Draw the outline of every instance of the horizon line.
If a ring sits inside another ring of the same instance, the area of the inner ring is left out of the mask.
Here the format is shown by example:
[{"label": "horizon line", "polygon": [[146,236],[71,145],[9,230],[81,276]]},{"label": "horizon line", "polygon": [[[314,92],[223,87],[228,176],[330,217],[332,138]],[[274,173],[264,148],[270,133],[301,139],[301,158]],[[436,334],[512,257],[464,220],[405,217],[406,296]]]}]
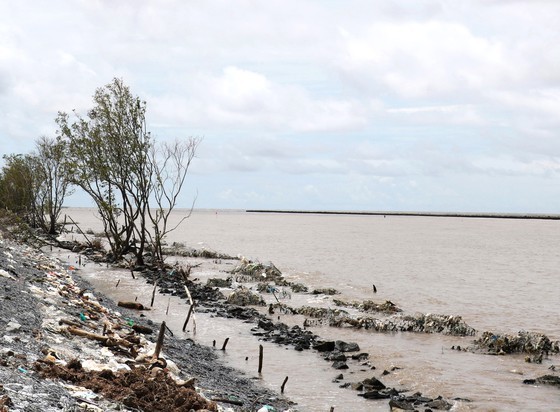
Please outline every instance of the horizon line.
[{"label": "horizon line", "polygon": [[270,213],[293,214],[319,214],[342,215],[358,215],[381,216],[398,216],[421,217],[452,217],[475,218],[488,218],[511,219],[521,219],[560,220],[560,214],[517,213],[491,213],[469,212],[417,212],[395,211],[332,211],[310,210],[284,210],[262,209],[246,209],[245,213]]}]

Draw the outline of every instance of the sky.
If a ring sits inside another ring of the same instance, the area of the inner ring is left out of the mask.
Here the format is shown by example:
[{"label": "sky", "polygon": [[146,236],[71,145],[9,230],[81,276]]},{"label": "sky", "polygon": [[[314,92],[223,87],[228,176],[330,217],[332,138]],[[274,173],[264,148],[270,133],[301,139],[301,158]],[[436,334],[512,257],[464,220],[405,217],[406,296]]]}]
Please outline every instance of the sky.
[{"label": "sky", "polygon": [[[472,0],[390,0],[382,1],[360,0],[189,0],[82,0],[18,1],[0,0],[0,154],[32,152],[39,136],[55,136],[57,111],[87,114],[95,90],[120,77],[147,105],[147,126],[156,141],[202,137],[178,206],[189,207],[196,195],[196,208],[538,213],[560,213],[560,1]],[[90,206],[88,199],[78,192],[67,200],[67,206]]]}]

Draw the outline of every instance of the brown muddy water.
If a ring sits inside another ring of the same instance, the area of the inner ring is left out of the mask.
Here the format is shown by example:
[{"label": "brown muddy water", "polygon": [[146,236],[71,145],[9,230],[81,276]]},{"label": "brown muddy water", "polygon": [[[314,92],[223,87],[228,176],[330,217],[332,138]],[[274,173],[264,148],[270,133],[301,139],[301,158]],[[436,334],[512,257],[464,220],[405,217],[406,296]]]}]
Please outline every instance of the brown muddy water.
[{"label": "brown muddy water", "polygon": [[[513,334],[521,330],[544,333],[554,340],[560,339],[559,319],[560,221],[388,216],[267,214],[200,210],[193,213],[167,240],[265,262],[272,261],[290,281],[303,282],[311,288],[334,287],[342,293],[335,298],[358,300],[392,301],[407,313],[430,313],[459,315],[480,333],[487,331]],[[521,411],[560,410],[560,399],[557,387],[522,385],[522,380],[547,374],[551,365],[560,366],[560,357],[544,358],[542,365],[526,363],[523,355],[491,356],[453,351],[452,345],[470,346],[474,337],[458,338],[432,334],[389,334],[323,327],[316,327],[311,330],[323,338],[357,342],[377,369],[344,371],[344,382],[355,382],[371,376],[380,377],[383,369],[400,368],[380,378],[387,385],[421,392],[427,396],[436,396],[468,398],[473,402],[457,402],[452,410]],[[257,375],[258,340],[250,334],[250,324],[197,314],[196,335],[190,326],[185,336],[210,346],[215,339],[219,349],[225,337],[230,337],[226,352],[221,353],[224,361],[276,390],[287,375],[286,395],[296,402],[301,411],[328,411],[332,405],[336,411],[388,411],[387,401],[364,401],[355,391],[340,388],[331,380],[340,373],[312,351],[297,352],[274,344],[264,343],[265,358],[262,376]],[[130,277],[130,273],[89,265],[81,272],[101,291],[117,300],[138,297],[141,302],[148,303],[152,287]],[[158,295],[155,309],[146,314],[157,321],[166,320],[174,332],[179,334],[189,305],[174,298]],[[73,208],[64,210],[84,229],[100,230],[101,226],[92,209]],[[236,261],[206,264],[195,270],[194,275],[202,280],[211,277],[226,277]],[[303,305],[334,306],[329,298],[305,295],[284,302],[291,306]],[[282,316],[281,322],[301,325],[303,318]],[[174,212],[174,217],[180,220],[181,212]],[[164,313],[169,302],[169,315]]]}]

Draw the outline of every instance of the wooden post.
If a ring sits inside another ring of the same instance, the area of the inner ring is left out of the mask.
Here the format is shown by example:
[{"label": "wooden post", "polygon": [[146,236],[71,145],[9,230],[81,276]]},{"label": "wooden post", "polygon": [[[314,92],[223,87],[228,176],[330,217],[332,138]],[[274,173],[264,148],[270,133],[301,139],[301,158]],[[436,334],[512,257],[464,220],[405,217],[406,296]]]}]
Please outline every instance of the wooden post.
[{"label": "wooden post", "polygon": [[131,275],[133,279],[136,279],[134,273],[133,269],[133,265],[131,263],[130,269]]},{"label": "wooden post", "polygon": [[182,331],[184,332],[186,328],[189,321],[191,315],[194,309],[194,304],[191,304],[185,321],[183,326]]},{"label": "wooden post", "polygon": [[281,386],[281,392],[283,395],[285,387],[285,386],[288,380],[288,376],[286,376]]},{"label": "wooden post", "polygon": [[158,280],[154,281],[154,286],[153,288],[151,300],[150,307],[153,307],[154,302],[155,298],[156,291],[157,285],[157,281]]},{"label": "wooden post", "polygon": [[258,372],[260,375],[262,371],[263,359],[263,346],[261,345],[259,345],[259,361]]},{"label": "wooden post", "polygon": [[120,283],[120,278],[117,282],[115,287],[117,288],[118,287]]},{"label": "wooden post", "polygon": [[[191,308],[189,311],[189,313],[191,309],[194,311],[194,302],[191,295],[189,290],[185,284],[184,287],[184,288],[189,299],[190,305],[191,303]],[[193,320],[193,333],[196,334],[196,320],[194,312],[192,314]]]},{"label": "wooden post", "polygon": [[164,320],[161,325],[157,341],[156,346],[153,357],[153,359],[158,359],[163,345],[163,342],[165,333],[166,325]]},{"label": "wooden post", "polygon": [[167,309],[166,307],[166,316],[168,315],[170,303],[170,296],[168,299]]},{"label": "wooden post", "polygon": [[229,340],[229,338],[228,336],[225,340],[221,349],[223,351],[225,351],[227,344]]}]

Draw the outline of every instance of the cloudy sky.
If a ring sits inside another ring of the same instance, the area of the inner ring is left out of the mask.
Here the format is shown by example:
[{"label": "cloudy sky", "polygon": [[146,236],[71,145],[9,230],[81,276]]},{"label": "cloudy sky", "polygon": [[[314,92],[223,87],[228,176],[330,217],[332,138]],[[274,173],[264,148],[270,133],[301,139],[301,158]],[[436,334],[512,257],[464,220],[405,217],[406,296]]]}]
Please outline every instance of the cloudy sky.
[{"label": "cloudy sky", "polygon": [[[0,154],[30,152],[39,136],[56,134],[54,119],[58,111],[85,113],[92,105],[92,93],[118,76],[148,104],[148,128],[158,140],[198,136],[203,137],[181,204],[188,207],[196,190],[198,208],[251,208],[560,213],[560,2],[555,0],[384,1],[358,0],[208,0],[114,1],[94,0],[0,1]],[[69,202],[76,206],[86,199],[76,194]]]}]

